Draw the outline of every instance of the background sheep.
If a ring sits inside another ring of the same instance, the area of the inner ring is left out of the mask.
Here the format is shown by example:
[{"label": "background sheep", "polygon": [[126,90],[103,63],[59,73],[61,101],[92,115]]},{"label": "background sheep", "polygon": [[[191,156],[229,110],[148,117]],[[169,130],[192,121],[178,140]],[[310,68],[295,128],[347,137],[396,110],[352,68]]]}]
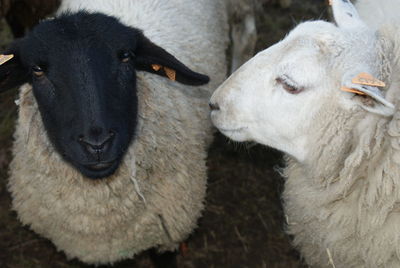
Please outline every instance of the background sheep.
[{"label": "background sheep", "polygon": [[43,19],[49,14],[50,14],[56,10],[60,3],[60,0],[0,0],[0,16],[5,17],[11,28],[15,37],[22,37],[27,30],[37,24],[39,20]]},{"label": "background sheep", "polygon": [[257,38],[256,19],[257,14],[256,13],[257,10],[262,10],[262,5],[266,3],[273,2],[271,3],[278,2],[284,8],[288,8],[291,4],[292,0],[280,0],[276,1],[264,0],[227,0],[228,16],[230,28],[231,44],[231,54],[230,73],[232,73],[254,55]]},{"label": "background sheep", "polygon": [[[64,0],[58,12],[71,12],[56,19],[43,22],[26,37],[15,42],[8,52],[16,56],[0,68],[1,88],[5,89],[24,82],[33,83],[20,88],[19,114],[15,137],[9,187],[13,197],[13,206],[22,222],[49,239],[70,258],[75,257],[87,263],[110,263],[130,257],[145,249],[156,246],[163,250],[172,250],[192,231],[203,207],[206,180],[205,151],[210,140],[211,128],[207,116],[207,98],[225,75],[226,23],[224,4],[207,0],[183,3],[179,1],[84,1]],[[208,82],[208,78],[191,71],[162,48],[167,50],[202,73],[209,73],[213,81],[203,88],[194,88],[178,85],[177,82],[198,85]],[[178,81],[171,81],[146,73],[137,73],[138,116],[136,121],[135,69],[158,74]],[[83,9],[89,12],[100,12],[119,18],[123,24],[143,30],[144,34],[120,24],[113,19],[100,14],[74,13]],[[128,149],[129,140],[133,133],[137,134]],[[83,177],[108,178],[96,181]],[[125,157],[120,161],[121,152],[126,151]]]},{"label": "background sheep", "polygon": [[240,66],[254,55],[254,51],[257,37],[256,25],[255,10],[255,1],[251,0],[227,0],[228,14],[230,29],[230,33],[232,41],[231,56],[231,64],[230,73],[234,72]]},{"label": "background sheep", "polygon": [[[287,154],[286,182],[283,196],[288,225],[288,232],[294,235],[294,242],[309,265],[319,267],[400,267],[399,209],[400,193],[398,180],[400,176],[399,161],[399,81],[397,74],[399,66],[398,11],[400,1],[359,1],[362,13],[373,27],[368,27],[360,18],[350,1],[333,0],[333,9],[337,25],[321,21],[303,23],[294,29],[283,41],[260,53],[231,76],[214,94],[211,100],[213,121],[222,133],[237,141],[251,140],[279,149]],[[365,86],[353,79],[364,71],[387,84],[383,87],[377,87],[381,83],[375,79]],[[377,16],[390,24],[378,25]]]}]

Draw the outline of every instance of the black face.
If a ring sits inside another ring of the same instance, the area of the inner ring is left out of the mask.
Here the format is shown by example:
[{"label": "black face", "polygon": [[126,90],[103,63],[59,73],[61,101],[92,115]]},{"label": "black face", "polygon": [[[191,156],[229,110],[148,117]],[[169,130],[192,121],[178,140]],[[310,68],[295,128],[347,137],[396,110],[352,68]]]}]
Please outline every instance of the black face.
[{"label": "black face", "polygon": [[24,38],[15,42],[6,54],[14,54],[14,58],[0,67],[0,90],[5,90],[25,82],[32,82],[34,95],[37,101],[47,134],[58,153],[88,178],[102,178],[112,175],[118,167],[125,152],[134,137],[137,123],[138,101],[136,90],[136,70],[142,70],[168,77],[182,83],[193,85],[200,85],[208,82],[208,77],[191,71],[170,54],[150,41],[138,30],[123,25],[114,18],[103,15],[82,12],[74,14],[67,14],[53,20],[43,22]]}]

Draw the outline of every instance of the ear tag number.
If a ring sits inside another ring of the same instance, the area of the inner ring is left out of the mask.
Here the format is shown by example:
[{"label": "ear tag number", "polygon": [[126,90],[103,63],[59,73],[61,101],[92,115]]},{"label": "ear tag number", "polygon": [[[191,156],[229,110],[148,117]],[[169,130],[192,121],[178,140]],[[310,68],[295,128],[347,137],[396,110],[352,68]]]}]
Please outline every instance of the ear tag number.
[{"label": "ear tag number", "polygon": [[167,67],[162,66],[157,64],[152,64],[151,66],[154,71],[160,71],[158,70],[163,69],[166,75],[170,80],[175,81],[176,81],[176,71]]},{"label": "ear tag number", "polygon": [[12,59],[14,56],[13,54],[6,55],[2,54],[0,56],[0,65],[1,65]]},{"label": "ear tag number", "polygon": [[369,74],[364,72],[362,73],[361,73],[354,78],[353,77],[352,81],[354,84],[358,84],[370,86],[379,87],[384,87],[386,86],[384,82],[381,81]]}]

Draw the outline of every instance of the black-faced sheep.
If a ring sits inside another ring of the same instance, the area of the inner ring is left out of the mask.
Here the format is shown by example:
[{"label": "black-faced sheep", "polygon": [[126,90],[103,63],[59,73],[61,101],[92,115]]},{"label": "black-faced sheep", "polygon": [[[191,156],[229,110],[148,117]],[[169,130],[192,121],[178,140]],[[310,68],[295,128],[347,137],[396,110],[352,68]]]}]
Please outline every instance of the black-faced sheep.
[{"label": "black-faced sheep", "polygon": [[399,22],[400,1],[387,0],[383,1],[359,0],[358,4],[367,23],[363,21],[349,0],[333,0],[332,5],[337,25],[322,21],[306,22],[299,25],[282,41],[260,53],[240,68],[211,97],[212,120],[222,133],[237,141],[252,140],[281,150],[287,154],[287,166],[283,172],[287,177],[283,198],[288,224],[288,232],[294,236],[294,244],[311,267],[400,267],[400,117],[399,42]]},{"label": "black-faced sheep", "polygon": [[[206,149],[212,136],[207,110],[207,99],[225,76],[227,37],[226,9],[223,2],[211,0],[188,1],[176,0],[127,1],[123,0],[96,1],[64,0],[56,18],[42,22],[25,37],[14,42],[6,54],[14,54],[13,58],[0,67],[0,90],[27,83],[19,89],[19,112],[10,171],[9,188],[13,198],[13,206],[22,222],[38,233],[48,238],[71,258],[76,257],[85,262],[94,264],[109,263],[128,258],[149,247],[157,247],[161,250],[174,249],[194,228],[203,208],[206,180]],[[203,87],[210,79],[190,69],[210,75],[211,82]]]}]

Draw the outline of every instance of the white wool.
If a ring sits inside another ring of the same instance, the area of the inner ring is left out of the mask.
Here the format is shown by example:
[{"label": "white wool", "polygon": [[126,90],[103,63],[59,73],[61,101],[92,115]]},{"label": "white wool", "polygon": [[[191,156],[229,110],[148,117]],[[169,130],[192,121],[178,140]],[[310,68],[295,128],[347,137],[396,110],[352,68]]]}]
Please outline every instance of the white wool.
[{"label": "white wool", "polygon": [[[400,0],[360,0],[361,20],[349,0],[332,0],[336,24],[319,21],[300,24],[282,41],[257,55],[237,71],[213,94],[211,101],[216,108],[211,114],[214,124],[227,136],[237,141],[254,140],[281,150],[287,154],[286,159],[287,166],[284,171],[286,178],[283,200],[288,221],[287,232],[293,236],[293,242],[310,267],[334,267],[341,268],[364,267],[400,267],[400,77],[400,22],[392,17],[400,11]],[[386,83],[386,87],[362,86],[351,79],[361,72],[366,72]],[[343,86],[365,92],[364,97],[340,90]]]},{"label": "white wool", "polygon": [[70,258],[78,258],[85,262],[94,264],[111,263],[128,258],[151,247],[167,250],[176,248],[178,243],[185,239],[195,227],[203,207],[206,182],[206,150],[212,138],[208,112],[208,98],[226,75],[227,26],[224,3],[212,0],[145,0],[98,0],[94,1],[64,0],[59,12],[85,10],[102,12],[119,18],[124,24],[141,29],[150,40],[167,50],[191,69],[210,76],[211,82],[205,86],[197,87],[186,86],[149,73],[138,72],[137,86],[139,102],[139,119],[137,135],[116,173],[107,179],[94,181],[83,177],[79,172],[62,160],[51,144],[45,132],[35,99],[29,85],[22,86],[20,90],[19,113],[13,150],[14,157],[10,167],[9,189],[13,198],[13,209],[17,211],[20,220],[36,232],[48,238]]},{"label": "white wool", "polygon": [[374,29],[378,29],[382,24],[396,23],[400,23],[400,18],[398,15],[398,10],[400,10],[400,2],[395,0],[393,1],[365,0],[357,0],[356,4],[358,12],[363,19],[370,27]]}]

